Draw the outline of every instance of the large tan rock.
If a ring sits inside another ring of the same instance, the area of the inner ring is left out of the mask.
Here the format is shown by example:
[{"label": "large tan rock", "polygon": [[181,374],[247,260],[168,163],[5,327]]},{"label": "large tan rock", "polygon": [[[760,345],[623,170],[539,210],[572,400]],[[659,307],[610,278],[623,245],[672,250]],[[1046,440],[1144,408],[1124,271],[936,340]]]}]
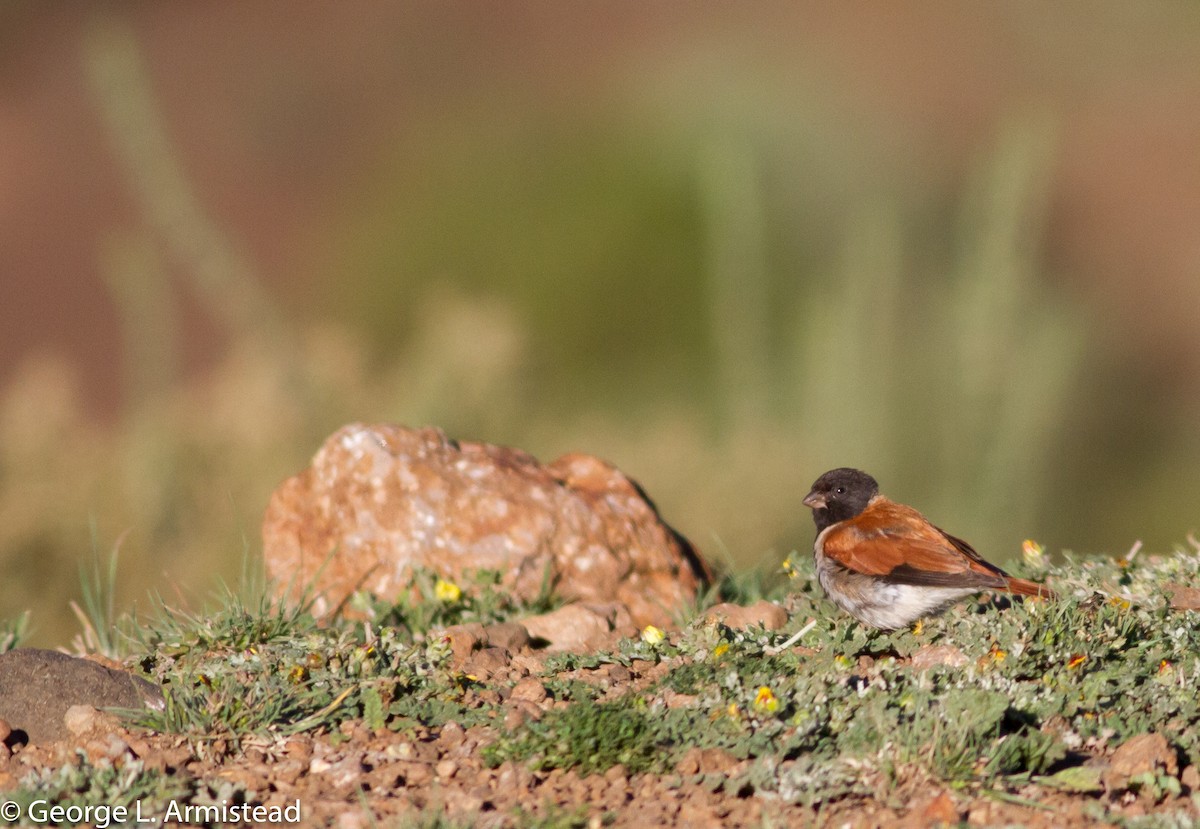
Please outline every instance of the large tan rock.
[{"label": "large tan rock", "polygon": [[472,569],[501,571],[503,584],[524,598],[536,597],[546,578],[561,597],[598,602],[622,602],[637,625],[669,623],[674,611],[692,601],[709,572],[690,544],[664,523],[638,486],[610,464],[590,456],[571,453],[545,466],[523,451],[482,443],[453,441],[438,429],[411,429],[399,426],[351,424],[334,433],[316,454],[310,467],[284,482],[271,497],[263,525],[264,554],[269,575],[292,597],[311,587],[317,613],[331,612],[353,591],[361,589],[392,599],[409,587],[412,567],[426,567],[457,581]]}]

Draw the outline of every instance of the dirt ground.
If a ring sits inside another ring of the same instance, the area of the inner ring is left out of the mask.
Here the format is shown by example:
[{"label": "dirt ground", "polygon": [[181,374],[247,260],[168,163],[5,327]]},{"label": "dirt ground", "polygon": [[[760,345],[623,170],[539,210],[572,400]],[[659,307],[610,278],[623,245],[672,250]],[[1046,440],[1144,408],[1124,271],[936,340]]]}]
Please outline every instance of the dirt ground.
[{"label": "dirt ground", "polygon": [[[220,744],[197,748],[181,737],[128,730],[109,714],[94,713],[71,725],[76,739],[44,746],[15,745],[12,751],[0,751],[0,790],[13,791],[30,772],[79,762],[83,752],[94,766],[106,758],[117,766],[138,760],[147,768],[204,782],[217,799],[225,791],[246,802],[283,807],[299,802],[303,825],[350,827],[413,825],[471,825],[487,827],[538,825],[644,827],[794,826],[798,825],[919,827],[937,825],[1061,827],[1113,825],[1154,812],[1200,814],[1188,793],[1160,801],[1126,792],[1070,796],[1032,784],[1014,793],[990,793],[969,787],[954,791],[932,782],[917,769],[893,772],[883,797],[857,796],[810,807],[788,803],[772,792],[758,792],[748,785],[731,792],[724,783],[749,765],[719,750],[692,749],[667,774],[628,774],[621,765],[590,777],[563,770],[537,771],[509,762],[488,769],[480,751],[500,733],[565,702],[551,700],[536,675],[541,659],[522,654],[504,664],[476,665],[473,669],[490,672],[492,684],[469,692],[497,706],[494,726],[462,727],[456,723],[398,732],[385,728],[370,731],[359,721],[346,722],[335,734],[318,732],[250,743],[231,753]],[[635,663],[631,670],[615,664],[575,672],[579,679],[597,684],[608,697],[644,684],[662,673],[666,666]],[[872,788],[871,772],[864,771],[864,782]]]}]

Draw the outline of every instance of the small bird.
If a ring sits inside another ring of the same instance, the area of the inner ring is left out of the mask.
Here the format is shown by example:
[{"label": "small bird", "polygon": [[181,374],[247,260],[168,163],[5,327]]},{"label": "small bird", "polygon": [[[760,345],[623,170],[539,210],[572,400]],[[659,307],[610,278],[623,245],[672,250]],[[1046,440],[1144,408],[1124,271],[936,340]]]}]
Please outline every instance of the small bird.
[{"label": "small bird", "polygon": [[1021,595],[1054,598],[1054,593],[1044,586],[1011,576],[982,558],[968,543],[939,529],[913,508],[892,501],[879,494],[878,484],[871,475],[853,468],[837,468],[820,476],[802,502],[812,509],[817,532],[814,548],[817,578],[830,599],[861,622],[887,631],[905,627],[924,616],[940,613],[956,601],[986,589]]}]

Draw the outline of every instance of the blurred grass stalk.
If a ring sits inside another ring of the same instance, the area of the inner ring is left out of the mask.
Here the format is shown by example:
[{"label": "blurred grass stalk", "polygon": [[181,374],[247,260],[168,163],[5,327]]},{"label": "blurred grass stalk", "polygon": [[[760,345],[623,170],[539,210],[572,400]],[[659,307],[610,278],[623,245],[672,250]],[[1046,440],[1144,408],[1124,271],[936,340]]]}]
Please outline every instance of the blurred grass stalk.
[{"label": "blurred grass stalk", "polygon": [[765,205],[751,143],[728,136],[713,139],[700,155],[698,179],[707,240],[709,302],[720,422],[725,430],[758,426],[770,411],[771,365],[768,338],[770,327],[770,275],[766,264]]},{"label": "blurred grass stalk", "polygon": [[779,411],[775,428],[800,435],[800,448],[791,461],[809,465],[811,476],[832,465],[862,465],[891,483],[891,492],[911,481],[926,510],[999,537],[1002,528],[1026,526],[1043,497],[1050,443],[1062,425],[1082,362],[1084,341],[1082,321],[1039,278],[1036,254],[1045,217],[1055,133],[1047,117],[1013,118],[999,134],[996,148],[969,184],[958,232],[959,245],[943,277],[912,279],[903,240],[903,210],[881,202],[865,203],[848,225],[842,262],[829,277],[801,286],[790,325],[794,348],[775,359],[769,346],[771,284],[765,265],[765,210],[749,145],[717,141],[698,161],[707,220],[710,299],[724,446],[746,446],[738,432],[763,433],[763,413]]},{"label": "blurred grass stalk", "polygon": [[186,266],[186,273],[216,319],[221,320],[230,332],[245,336],[258,335],[274,346],[285,340],[285,331],[274,306],[250,262],[241,255],[226,233],[204,210],[175,152],[151,89],[150,76],[133,30],[114,16],[100,13],[94,19],[84,38],[84,69],[99,110],[108,129],[110,140],[149,226],[176,259]]},{"label": "blurred grass stalk", "polygon": [[123,625],[119,622],[116,604],[120,539],[114,545],[108,557],[106,566],[102,567],[97,531],[92,523],[93,546],[90,567],[81,561],[79,568],[79,575],[83,604],[72,601],[68,604],[80,625],[81,631],[74,644],[75,650],[80,653],[99,653],[111,659],[118,659],[124,655],[121,651],[122,639],[127,636],[128,630],[134,623],[134,616],[123,617]]},{"label": "blurred grass stalk", "polygon": [[1047,494],[1037,483],[1049,480],[1045,467],[1054,435],[1061,430],[1083,359],[1085,339],[1083,321],[1042,283],[1037,272],[1037,250],[1046,220],[1052,155],[1055,146],[1053,125],[1047,115],[1035,113],[1010,121],[1000,133],[997,150],[968,193],[962,232],[963,246],[943,313],[958,328],[950,333],[949,347],[930,355],[931,361],[941,357],[941,370],[959,390],[960,417],[947,419],[952,431],[943,447],[946,469],[968,457],[973,474],[944,491],[949,498],[966,496],[976,519],[984,527],[1028,519]]}]

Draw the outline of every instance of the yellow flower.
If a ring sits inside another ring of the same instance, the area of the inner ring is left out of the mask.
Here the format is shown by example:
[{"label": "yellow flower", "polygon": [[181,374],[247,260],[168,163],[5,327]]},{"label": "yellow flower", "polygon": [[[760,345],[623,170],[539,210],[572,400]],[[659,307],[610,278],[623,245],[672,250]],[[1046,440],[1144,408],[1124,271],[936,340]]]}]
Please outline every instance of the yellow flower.
[{"label": "yellow flower", "polygon": [[662,643],[665,639],[665,632],[653,625],[647,625],[641,633],[641,640],[652,646],[656,646]]},{"label": "yellow flower", "polygon": [[1166,674],[1170,672],[1172,668],[1172,663],[1164,658],[1160,663],[1158,667],[1158,673],[1161,675]]},{"label": "yellow flower", "polygon": [[1067,668],[1070,670],[1074,670],[1080,667],[1087,659],[1086,655],[1080,654],[1074,654],[1067,663]]},{"label": "yellow flower", "polygon": [[912,625],[911,632],[913,636],[920,636],[923,632],[923,619],[919,619]]},{"label": "yellow flower", "polygon": [[977,662],[977,667],[981,670],[985,669],[994,664],[1002,663],[1007,657],[1007,652],[1000,648],[998,643],[993,642],[987,654],[979,658]]},{"label": "yellow flower", "polygon": [[1044,546],[1031,539],[1026,539],[1022,544],[1022,552],[1024,560],[1030,567],[1040,568],[1044,566]]},{"label": "yellow flower", "polygon": [[779,703],[777,698],[768,686],[763,686],[759,688],[754,701],[754,708],[761,712],[771,713],[775,712],[778,708]]},{"label": "yellow flower", "polygon": [[729,650],[730,646],[728,642],[722,642],[715,646],[713,652],[713,656],[718,658],[724,655]]},{"label": "yellow flower", "polygon": [[1108,604],[1111,606],[1117,607],[1124,610],[1131,608],[1131,602],[1125,598],[1117,596],[1109,597]]},{"label": "yellow flower", "polygon": [[440,601],[448,604],[458,602],[462,596],[462,591],[460,587],[453,582],[438,578],[435,583],[434,590],[435,597]]}]

